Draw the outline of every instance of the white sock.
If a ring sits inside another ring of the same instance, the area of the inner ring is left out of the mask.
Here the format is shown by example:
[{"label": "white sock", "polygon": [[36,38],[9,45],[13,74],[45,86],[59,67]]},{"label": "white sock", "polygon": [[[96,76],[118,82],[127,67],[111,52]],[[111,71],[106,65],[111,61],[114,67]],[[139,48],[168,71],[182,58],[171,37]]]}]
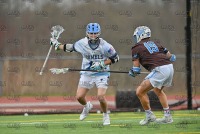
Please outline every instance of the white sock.
[{"label": "white sock", "polygon": [[107,113],[103,113],[103,116],[107,116],[110,115],[106,112]]},{"label": "white sock", "polygon": [[170,115],[170,110],[168,106],[167,108],[163,108],[164,112],[164,116],[170,116],[171,114]]},{"label": "white sock", "polygon": [[85,105],[82,106],[87,107],[88,102],[87,101]]},{"label": "white sock", "polygon": [[153,113],[150,108],[149,110],[145,110],[146,116],[148,117]]}]

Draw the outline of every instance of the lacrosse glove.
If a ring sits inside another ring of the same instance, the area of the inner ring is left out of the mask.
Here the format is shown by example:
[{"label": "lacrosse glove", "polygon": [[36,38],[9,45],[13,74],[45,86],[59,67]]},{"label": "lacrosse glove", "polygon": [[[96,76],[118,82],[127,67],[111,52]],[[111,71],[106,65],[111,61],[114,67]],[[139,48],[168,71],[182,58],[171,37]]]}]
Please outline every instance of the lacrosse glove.
[{"label": "lacrosse glove", "polygon": [[54,46],[54,47],[56,51],[59,50],[59,46],[62,44],[57,41],[57,39],[51,38],[50,38],[50,45]]},{"label": "lacrosse glove", "polygon": [[95,62],[92,61],[88,64],[90,64],[89,69],[92,70],[103,71],[104,70],[106,66],[104,62],[105,61],[101,61]]},{"label": "lacrosse glove", "polygon": [[129,71],[129,76],[135,77],[136,76],[139,74],[140,74],[141,68],[139,67],[132,67]]},{"label": "lacrosse glove", "polygon": [[176,57],[173,53],[170,58],[171,63],[172,62],[176,61]]}]

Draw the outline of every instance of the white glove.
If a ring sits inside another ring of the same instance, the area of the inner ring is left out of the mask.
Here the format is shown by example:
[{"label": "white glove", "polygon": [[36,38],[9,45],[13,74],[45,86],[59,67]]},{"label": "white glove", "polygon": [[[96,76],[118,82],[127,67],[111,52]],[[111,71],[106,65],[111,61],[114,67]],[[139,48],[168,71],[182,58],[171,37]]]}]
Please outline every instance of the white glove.
[{"label": "white glove", "polygon": [[61,68],[63,69],[56,68],[52,68],[50,69],[51,73],[55,74],[59,74],[63,73],[63,74],[68,72],[69,69],[67,68]]},{"label": "white glove", "polygon": [[50,45],[53,45],[55,49],[55,50],[59,50],[59,46],[62,44],[58,42],[57,39],[51,38],[50,39]]}]

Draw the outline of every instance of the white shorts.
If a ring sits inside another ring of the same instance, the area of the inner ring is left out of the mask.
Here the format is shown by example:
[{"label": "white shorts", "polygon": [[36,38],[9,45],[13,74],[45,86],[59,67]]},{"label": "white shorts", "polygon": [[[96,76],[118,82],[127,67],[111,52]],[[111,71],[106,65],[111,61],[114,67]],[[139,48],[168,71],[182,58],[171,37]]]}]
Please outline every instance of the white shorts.
[{"label": "white shorts", "polygon": [[164,86],[168,87],[172,85],[173,75],[174,73],[173,64],[167,64],[169,65],[165,65],[157,67],[151,71],[151,73],[145,77],[145,79],[149,79],[152,86],[155,88],[161,89],[163,85]]},{"label": "white shorts", "polygon": [[98,88],[102,88],[107,89],[108,87],[109,76],[102,75],[100,76],[93,76],[81,75],[80,78],[78,86],[81,87],[89,89],[93,88],[95,86]]}]

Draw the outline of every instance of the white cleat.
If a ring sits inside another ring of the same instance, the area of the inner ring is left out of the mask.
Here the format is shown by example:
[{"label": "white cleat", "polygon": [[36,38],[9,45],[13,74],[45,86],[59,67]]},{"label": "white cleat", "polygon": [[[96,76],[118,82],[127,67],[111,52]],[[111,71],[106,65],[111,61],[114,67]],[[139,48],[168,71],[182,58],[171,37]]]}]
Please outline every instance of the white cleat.
[{"label": "white cleat", "polygon": [[162,124],[166,124],[174,122],[173,121],[171,114],[170,116],[165,116],[162,118],[160,118],[156,119],[156,123]]},{"label": "white cleat", "polygon": [[81,121],[85,119],[89,113],[89,112],[93,107],[93,105],[89,102],[88,101],[85,107],[84,106],[82,113],[80,115],[80,119]]},{"label": "white cleat", "polygon": [[109,114],[107,114],[103,113],[103,125],[110,125],[110,119]]},{"label": "white cleat", "polygon": [[140,125],[146,125],[150,123],[150,122],[154,122],[156,119],[156,117],[152,112],[151,115],[147,117],[139,122]]}]

